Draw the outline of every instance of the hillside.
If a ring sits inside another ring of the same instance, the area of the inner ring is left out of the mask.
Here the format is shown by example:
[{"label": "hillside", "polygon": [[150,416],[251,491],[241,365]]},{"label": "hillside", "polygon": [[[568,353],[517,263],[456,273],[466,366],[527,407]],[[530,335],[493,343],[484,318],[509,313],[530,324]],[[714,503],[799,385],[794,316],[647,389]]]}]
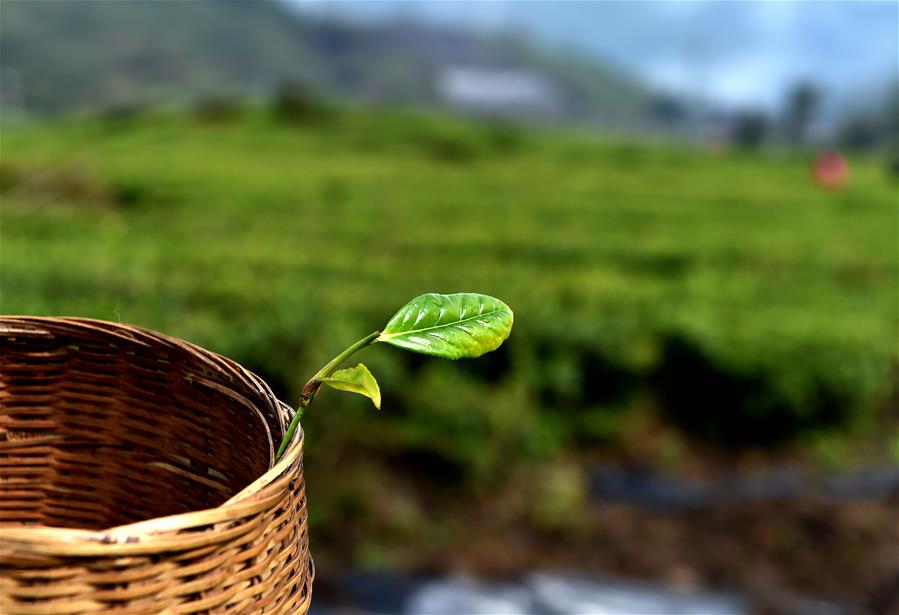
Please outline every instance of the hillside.
[{"label": "hillside", "polygon": [[[531,135],[500,126],[425,115],[331,111],[324,126],[300,123],[255,107],[214,123],[187,115],[150,114],[122,124],[98,120],[4,130],[2,145],[4,311],[78,314],[138,321],[197,341],[257,368],[286,399],[294,396],[300,370],[407,298],[425,291],[473,288],[507,299],[519,318],[509,347],[479,364],[486,374],[404,364],[396,355],[382,359],[424,381],[418,389],[450,387],[455,393],[430,409],[460,433],[459,445],[439,455],[475,474],[492,469],[503,446],[465,454],[473,440],[460,434],[488,427],[462,409],[481,395],[489,395],[508,446],[524,456],[567,443],[591,444],[614,438],[618,412],[651,399],[692,436],[750,445],[787,441],[811,429],[869,421],[889,400],[889,371],[895,363],[895,232],[894,194],[882,169],[859,162],[853,169],[853,186],[841,194],[825,194],[810,182],[805,161],[637,147]],[[417,417],[431,402],[386,383],[385,400]]]},{"label": "hillside", "polygon": [[200,97],[267,93],[283,82],[299,82],[321,93],[353,100],[433,106],[447,102],[437,89],[442,73],[450,66],[473,66],[489,70],[514,70],[550,89],[555,103],[549,115],[556,118],[629,120],[642,115],[650,98],[641,85],[600,65],[538,49],[515,40],[410,24],[362,26],[299,14],[274,1],[199,2],[169,2],[154,0],[127,2],[34,2],[7,0],[0,4],[0,56],[4,102],[8,108],[22,106],[28,111],[41,113],[148,102],[186,101]]},{"label": "hillside", "polygon": [[[894,187],[879,167],[854,160],[852,185],[841,192],[823,192],[810,181],[806,160],[638,146],[518,132],[507,126],[410,113],[330,110],[320,124],[253,106],[218,117],[156,111],[137,116],[23,124],[4,129],[0,143],[0,190],[3,206],[0,280],[3,313],[91,316],[149,326],[229,356],[261,375],[287,403],[321,362],[379,324],[408,298],[429,291],[475,290],[504,298],[516,312],[515,330],[503,347],[475,361],[443,362],[376,347],[363,358],[380,381],[384,408],[377,414],[362,397],[324,392],[304,421],[311,532],[320,579],[340,564],[513,572],[518,568],[588,566],[608,573],[663,577],[686,566],[693,580],[721,585],[750,583],[761,570],[766,584],[855,599],[881,582],[895,586],[890,558],[895,503],[856,508],[809,501],[749,505],[723,500],[719,510],[631,516],[614,503],[591,504],[595,463],[717,476],[729,485],[732,469],[797,458],[813,468],[892,463],[887,446],[899,453],[896,426],[896,216]],[[816,565],[821,552],[831,553],[828,566]]]}]

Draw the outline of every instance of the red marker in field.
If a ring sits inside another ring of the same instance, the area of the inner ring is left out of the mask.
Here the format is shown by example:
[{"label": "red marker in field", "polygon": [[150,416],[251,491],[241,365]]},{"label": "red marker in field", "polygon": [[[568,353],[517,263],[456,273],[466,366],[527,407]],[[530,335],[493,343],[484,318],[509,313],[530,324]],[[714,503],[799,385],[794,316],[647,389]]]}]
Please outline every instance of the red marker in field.
[{"label": "red marker in field", "polygon": [[838,151],[827,151],[817,155],[813,162],[813,171],[818,184],[822,187],[829,190],[836,190],[841,188],[848,184],[850,171],[848,162],[844,156]]}]

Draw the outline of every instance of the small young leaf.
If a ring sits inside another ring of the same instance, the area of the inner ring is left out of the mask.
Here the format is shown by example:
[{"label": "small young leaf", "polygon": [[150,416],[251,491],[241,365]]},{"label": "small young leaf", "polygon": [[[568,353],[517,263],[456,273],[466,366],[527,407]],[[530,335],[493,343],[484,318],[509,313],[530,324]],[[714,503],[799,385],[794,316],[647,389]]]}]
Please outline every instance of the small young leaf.
[{"label": "small young leaf", "polygon": [[462,293],[445,295],[430,293],[415,298],[397,312],[383,330],[377,340],[412,351],[449,359],[474,358],[498,348],[510,334],[513,322],[513,312],[504,302],[492,297],[474,293]]},{"label": "small young leaf", "polygon": [[370,398],[377,409],[380,409],[381,399],[381,395],[378,384],[374,377],[365,365],[360,363],[353,367],[335,371],[328,377],[323,378],[322,382],[336,389],[360,394]]}]

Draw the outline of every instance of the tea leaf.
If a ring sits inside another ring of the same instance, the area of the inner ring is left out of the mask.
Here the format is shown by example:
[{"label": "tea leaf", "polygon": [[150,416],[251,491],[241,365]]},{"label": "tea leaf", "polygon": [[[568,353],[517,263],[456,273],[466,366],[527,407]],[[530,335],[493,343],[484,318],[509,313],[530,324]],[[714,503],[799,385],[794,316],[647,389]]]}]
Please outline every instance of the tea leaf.
[{"label": "tea leaf", "polygon": [[374,377],[365,365],[360,363],[353,367],[335,371],[329,376],[322,379],[321,381],[335,389],[357,393],[370,398],[377,409],[380,410],[381,399],[381,395],[378,384]]},{"label": "tea leaf", "polygon": [[492,297],[474,293],[461,293],[445,295],[430,293],[415,298],[397,312],[385,327],[377,340],[412,351],[449,359],[474,358],[498,348],[510,334],[513,322],[513,312],[504,302]]}]

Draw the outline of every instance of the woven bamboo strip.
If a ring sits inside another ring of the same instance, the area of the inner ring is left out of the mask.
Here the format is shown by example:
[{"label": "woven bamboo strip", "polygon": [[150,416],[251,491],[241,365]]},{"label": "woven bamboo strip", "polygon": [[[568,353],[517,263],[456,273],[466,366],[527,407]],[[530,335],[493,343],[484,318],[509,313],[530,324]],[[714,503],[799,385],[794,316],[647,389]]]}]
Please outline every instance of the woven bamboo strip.
[{"label": "woven bamboo strip", "polygon": [[113,610],[118,613],[264,613],[305,614],[309,607],[314,570],[309,554],[305,494],[302,469],[303,438],[301,430],[277,464],[273,464],[274,450],[290,419],[291,410],[277,401],[263,381],[237,364],[181,340],[133,326],[76,318],[0,317],[0,614],[87,614]]}]

